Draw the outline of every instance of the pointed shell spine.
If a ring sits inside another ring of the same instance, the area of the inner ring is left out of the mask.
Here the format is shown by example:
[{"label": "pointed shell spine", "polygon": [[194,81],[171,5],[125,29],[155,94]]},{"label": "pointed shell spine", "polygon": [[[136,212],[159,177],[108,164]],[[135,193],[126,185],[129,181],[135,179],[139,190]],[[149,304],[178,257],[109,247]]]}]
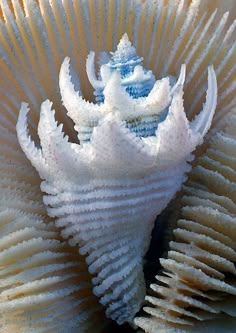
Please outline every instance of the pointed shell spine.
[{"label": "pointed shell spine", "polygon": [[[42,179],[41,189],[46,193],[44,199],[49,215],[56,218],[56,225],[63,229],[62,233],[65,238],[69,238],[72,245],[77,245],[81,254],[86,254],[90,272],[96,274],[93,280],[94,286],[94,293],[100,297],[100,302],[105,305],[107,316],[121,323],[132,320],[142,301],[145,284],[142,272],[142,261],[150,239],[151,231],[155,218],[166,206],[180,187],[185,178],[185,174],[190,168],[188,162],[195,147],[202,142],[202,138],[209,127],[214,113],[217,91],[214,70],[210,67],[208,73],[208,89],[206,103],[201,113],[190,124],[186,117],[183,104],[183,83],[186,69],[182,67],[179,79],[174,87],[170,87],[168,78],[157,81],[148,96],[134,99],[125,92],[120,83],[121,77],[117,71],[113,72],[104,89],[105,102],[100,105],[84,101],[80,94],[74,90],[69,71],[69,61],[67,57],[63,62],[59,80],[63,102],[70,116],[78,129],[98,123],[92,132],[91,140],[87,144],[81,145],[71,144],[64,135],[61,125],[58,126],[49,101],[42,103],[38,130],[41,148],[37,148],[29,138],[26,115],[28,111],[26,106],[22,105],[17,125],[18,138],[24,152],[38,171]],[[146,117],[158,116],[170,104],[168,113],[153,136],[141,138],[126,127],[139,117],[141,122]],[[94,78],[94,83],[101,86]]]}]

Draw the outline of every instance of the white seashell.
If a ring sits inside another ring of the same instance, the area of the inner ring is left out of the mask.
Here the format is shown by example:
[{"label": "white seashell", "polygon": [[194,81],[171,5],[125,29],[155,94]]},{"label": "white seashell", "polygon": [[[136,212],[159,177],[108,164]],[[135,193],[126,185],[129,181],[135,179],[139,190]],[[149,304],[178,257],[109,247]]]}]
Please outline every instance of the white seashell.
[{"label": "white seashell", "polygon": [[[156,77],[161,78],[169,74],[176,76],[182,63],[186,64],[188,75],[185,84],[185,109],[189,120],[200,110],[206,89],[206,69],[209,64],[214,64],[218,83],[218,100],[216,113],[213,120],[212,129],[218,130],[224,127],[227,113],[235,113],[235,43],[234,39],[235,27],[235,11],[234,0],[208,0],[144,1],[139,0],[121,1],[117,0],[107,1],[82,0],[70,1],[58,0],[54,1],[44,0],[0,0],[0,45],[1,63],[0,97],[1,102],[0,123],[0,168],[1,172],[0,191],[1,211],[10,207],[33,213],[37,213],[46,218],[41,199],[38,176],[26,159],[17,142],[15,128],[21,101],[29,101],[31,109],[29,123],[34,136],[38,118],[38,112],[42,101],[49,97],[53,102],[57,119],[64,124],[64,129],[72,141],[76,140],[69,118],[65,116],[65,111],[61,104],[61,98],[58,85],[58,75],[61,64],[66,55],[70,55],[71,61],[81,79],[81,88],[87,99],[92,97],[91,88],[86,76],[85,68],[87,55],[92,48],[98,55],[101,50],[113,50],[126,30],[139,53],[145,55],[145,68],[150,68]],[[58,333],[58,326],[62,328],[76,320],[77,313],[81,313],[81,309],[74,306],[78,301],[85,299],[77,293],[74,298],[64,297],[63,301],[74,310],[61,315],[61,308],[56,301],[53,310],[53,319],[51,324],[56,326],[51,332]],[[15,322],[14,330],[8,327],[14,321],[13,316],[15,312],[14,306],[8,311],[4,313],[1,319],[4,324],[4,331],[29,333],[37,329],[27,312],[22,311],[19,298],[19,320]],[[99,329],[102,320],[106,323],[106,316],[90,316],[90,310],[96,302],[89,288],[87,292],[91,300],[88,307],[83,308],[88,327],[95,321],[96,325],[87,330],[93,333]],[[224,323],[215,320],[214,332],[223,332],[230,321],[228,316]],[[101,65],[107,61],[106,53],[100,57]],[[45,259],[45,266],[52,261],[49,254]],[[46,303],[42,303],[41,312],[48,310]],[[47,323],[42,323],[42,330],[48,331]],[[82,331],[82,325],[78,323],[74,329]],[[65,286],[70,287],[71,281],[64,280]],[[17,249],[13,248],[13,256],[18,255]],[[74,249],[67,246],[68,253],[72,253]],[[36,265],[33,256],[30,266]],[[222,13],[229,10],[229,14],[225,14],[222,19]],[[35,195],[32,202],[32,187]],[[23,264],[18,270],[24,271]],[[41,289],[46,293],[47,287]],[[80,284],[79,277],[76,283]],[[121,332],[126,332],[124,327]],[[55,285],[55,291],[59,285]],[[108,332],[114,330],[108,328]]]},{"label": "white seashell", "polygon": [[[170,88],[169,78],[164,78],[155,82],[154,77],[151,71],[144,70],[141,65],[142,59],[137,56],[134,48],[129,41],[127,35],[125,34],[118,45],[116,52],[112,53],[112,58],[107,63],[101,66],[100,71],[102,74],[105,65],[109,72],[106,76],[106,80],[101,73],[102,80],[100,81],[94,79],[94,64],[88,66],[88,62],[94,61],[94,57],[88,56],[87,65],[87,70],[88,76],[95,90],[99,105],[85,101],[82,97],[80,93],[75,91],[70,77],[69,58],[65,59],[61,68],[59,80],[61,94],[63,103],[67,110],[70,117],[75,123],[75,128],[78,132],[78,137],[81,143],[89,141],[93,130],[108,112],[119,113],[121,120],[125,120],[127,129],[128,128],[138,136],[142,137],[146,137],[155,135],[158,123],[166,117],[166,111],[175,92],[184,84],[185,76],[185,65],[182,65],[179,77],[176,83]],[[215,102],[208,99],[209,106],[213,111]],[[212,115],[206,125],[207,130],[212,118]],[[212,94],[213,99],[216,95]],[[205,115],[209,115],[206,111]],[[211,86],[208,90],[211,91]],[[200,122],[197,121],[200,127]],[[203,137],[205,133],[202,132]]]},{"label": "white seashell", "polygon": [[[165,275],[156,276],[158,284],[150,285],[156,296],[146,296],[146,300],[153,306],[144,306],[144,311],[152,316],[148,318],[136,318],[135,323],[149,333],[158,332],[163,329],[167,332],[221,332],[224,327],[224,332],[234,332],[236,317],[235,305],[236,301],[236,270],[235,266],[236,256],[236,203],[236,115],[229,119],[230,125],[225,131],[214,136],[205,155],[201,157],[198,164],[190,174],[190,180],[184,188],[185,192],[183,199],[182,218],[178,220],[177,227],[174,231],[175,241],[170,242],[170,250],[166,259],[160,259]],[[178,323],[179,329],[175,327]]]},{"label": "white seashell", "polygon": [[[90,124],[95,122],[89,141],[80,145],[69,143],[62,130],[62,125],[57,126],[50,102],[46,101],[42,104],[38,129],[41,148],[37,148],[29,137],[27,127],[27,107],[24,103],[21,108],[17,125],[17,135],[23,150],[43,179],[41,190],[46,193],[44,200],[49,215],[56,218],[56,225],[63,228],[62,234],[73,245],[77,245],[81,254],[86,254],[90,273],[95,275],[92,280],[94,285],[94,292],[106,308],[106,315],[121,324],[127,321],[131,322],[134,315],[140,308],[145,292],[142,261],[149,244],[151,232],[155,218],[166,206],[180,187],[190,166],[187,162],[192,159],[191,153],[202,140],[210,126],[216,105],[217,87],[213,67],[208,68],[208,88],[205,107],[193,122],[189,123],[184,113],[182,83],[184,75],[183,68],[179,80],[181,84],[173,88],[173,95],[171,99],[168,78],[156,83],[147,97],[133,98],[124,89],[117,69],[112,73],[104,88],[104,103],[96,104],[86,102],[74,89],[69,75],[68,58],[61,67],[60,84],[63,101],[68,111],[68,115],[73,119],[77,127],[80,122]],[[154,116],[167,107],[171,101],[166,118],[159,123],[154,135],[147,137],[139,137],[125,125],[137,117]],[[167,93],[163,95],[163,86],[167,88]]]}]

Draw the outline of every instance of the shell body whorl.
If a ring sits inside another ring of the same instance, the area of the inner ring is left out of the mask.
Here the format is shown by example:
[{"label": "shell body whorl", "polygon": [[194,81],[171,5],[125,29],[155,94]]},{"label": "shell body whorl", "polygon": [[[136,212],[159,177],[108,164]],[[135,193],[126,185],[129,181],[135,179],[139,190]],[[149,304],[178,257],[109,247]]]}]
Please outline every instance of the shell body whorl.
[{"label": "shell body whorl", "polygon": [[106,307],[106,315],[120,324],[131,320],[134,314],[138,312],[145,295],[145,285],[142,261],[149,244],[151,232],[155,218],[179,189],[184,178],[183,173],[190,168],[186,163],[183,167],[161,172],[156,172],[142,179],[135,179],[129,182],[125,179],[97,181],[91,181],[88,185],[68,186],[72,188],[68,191],[66,185],[64,189],[54,184],[42,182],[41,189],[49,194],[44,196],[44,201],[48,208],[48,215],[57,218],[56,225],[60,228],[64,228],[61,235],[68,240],[72,246],[78,246],[81,254],[85,254],[90,273],[93,274],[94,293],[100,298],[100,302]]},{"label": "shell body whorl", "polygon": [[[151,232],[155,218],[167,205],[179,189],[185,178],[185,174],[190,168],[188,163],[192,158],[191,152],[200,144],[211,123],[215,108],[217,92],[215,75],[212,66],[208,70],[208,88],[206,102],[201,113],[190,123],[186,117],[183,105],[183,85],[186,67],[181,68],[180,76],[175,85],[171,88],[168,77],[155,82],[147,96],[133,96],[122,84],[122,74],[114,67],[112,73],[104,79],[105,85],[103,91],[104,101],[98,104],[87,102],[74,90],[69,71],[69,61],[67,57],[62,65],[60,76],[60,87],[63,103],[75,124],[81,144],[70,143],[64,134],[61,125],[57,124],[49,100],[42,103],[38,130],[41,148],[37,148],[29,136],[27,128],[27,106],[23,103],[17,125],[17,135],[22,148],[43,179],[41,189],[45,193],[44,200],[49,215],[56,218],[55,224],[62,229],[62,234],[71,244],[77,246],[81,254],[85,254],[89,270],[93,275],[94,292],[106,308],[106,315],[121,324],[125,322],[131,322],[135,314],[139,310],[145,294],[145,283],[142,270],[142,261],[149,244]],[[158,126],[147,135],[141,135],[138,126],[148,127],[145,120],[155,121],[158,117]],[[137,70],[145,76],[150,73],[139,68],[140,62],[137,57],[132,76]],[[131,126],[138,118],[139,122],[135,131]],[[85,140],[86,127],[88,131],[88,136]],[[126,39],[128,49],[132,48]],[[166,113],[163,119],[159,116]]]}]

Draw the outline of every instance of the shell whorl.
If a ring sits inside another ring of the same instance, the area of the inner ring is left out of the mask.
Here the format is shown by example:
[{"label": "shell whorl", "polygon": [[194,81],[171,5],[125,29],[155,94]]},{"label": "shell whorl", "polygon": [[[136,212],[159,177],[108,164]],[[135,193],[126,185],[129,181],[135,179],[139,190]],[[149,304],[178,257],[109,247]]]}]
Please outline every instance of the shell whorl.
[{"label": "shell whorl", "polygon": [[[122,74],[114,68],[103,90],[104,102],[98,104],[86,102],[79,93],[74,90],[69,71],[69,60],[67,57],[62,65],[60,76],[60,88],[63,102],[79,133],[89,127],[90,132],[86,140],[83,136],[81,145],[70,143],[64,134],[61,125],[57,124],[49,100],[42,103],[38,130],[41,148],[36,147],[28,134],[27,123],[28,108],[26,104],[22,104],[17,125],[18,139],[23,150],[42,178],[41,190],[45,193],[44,200],[49,215],[56,218],[55,224],[62,229],[62,234],[73,245],[77,245],[80,253],[86,255],[89,270],[93,275],[94,293],[100,298],[100,302],[106,307],[106,315],[121,324],[132,321],[135,314],[140,308],[145,292],[145,283],[142,270],[142,261],[149,244],[151,232],[155,218],[165,207],[179,189],[185,178],[185,174],[190,168],[188,162],[192,157],[191,153],[202,140],[210,126],[216,105],[217,87],[215,73],[211,66],[208,70],[208,89],[205,104],[201,113],[190,123],[186,117],[183,105],[183,85],[185,70],[183,66],[178,80],[174,86],[170,86],[168,77],[156,82],[147,96],[133,98],[122,85]],[[147,135],[137,134],[129,125],[137,119],[143,124],[145,119],[159,117],[163,110],[167,113],[163,120],[158,119],[158,126]],[[127,42],[128,54],[133,52],[132,46]],[[119,58],[116,52],[112,60]]]},{"label": "shell whorl", "polygon": [[[159,81],[155,82],[155,78],[151,70],[147,70],[142,67],[143,58],[138,56],[135,49],[129,40],[127,34],[124,34],[119,43],[115,52],[111,52],[111,58],[105,63],[101,65],[99,72],[99,80],[96,76],[94,63],[95,59],[95,52],[90,52],[87,59],[86,68],[89,81],[93,87],[98,105],[92,107],[97,110],[91,118],[87,115],[83,116],[84,110],[80,110],[78,103],[74,102],[77,107],[76,114],[70,114],[67,98],[64,93],[65,77],[69,75],[69,59],[66,58],[61,68],[60,77],[60,86],[63,102],[69,112],[69,115],[74,119],[76,124],[75,128],[78,132],[78,137],[81,143],[89,141],[94,127],[98,125],[99,120],[102,118],[102,114],[107,112],[107,101],[110,107],[112,102],[114,111],[120,112],[122,118],[126,123],[126,127],[140,137],[148,137],[154,135],[159,123],[164,120],[167,114],[167,108],[176,88],[184,84],[185,76],[185,65],[182,65],[179,77],[177,81],[172,77],[167,77]],[[172,82],[172,87],[170,84],[170,78]],[[139,100],[132,102],[132,99]]]},{"label": "shell whorl", "polygon": [[95,90],[94,94],[98,103],[104,102],[104,96],[103,91],[109,78],[114,71],[118,71],[120,75],[121,79],[121,84],[132,98],[137,98],[147,96],[153,87],[155,82],[155,78],[151,71],[143,69],[142,64],[143,58],[138,56],[134,47],[132,46],[127,34],[124,34],[119,43],[115,52],[111,52],[111,57],[108,62],[101,65],[99,72],[100,80],[96,79],[95,69],[94,62],[94,52],[90,53],[87,60],[87,72],[89,80],[91,84]]}]

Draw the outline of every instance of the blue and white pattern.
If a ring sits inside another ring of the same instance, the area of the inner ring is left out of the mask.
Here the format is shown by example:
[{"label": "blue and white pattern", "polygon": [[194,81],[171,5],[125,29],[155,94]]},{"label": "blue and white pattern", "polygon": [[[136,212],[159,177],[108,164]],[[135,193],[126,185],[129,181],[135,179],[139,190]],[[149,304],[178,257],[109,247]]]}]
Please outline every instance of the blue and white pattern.
[{"label": "blue and white pattern", "polygon": [[[155,82],[152,73],[141,68],[141,61],[125,35],[109,63],[100,69],[101,80],[94,79],[94,73],[91,69],[91,58],[87,64],[87,73],[99,97],[99,103],[91,103],[84,100],[80,93],[75,91],[70,75],[69,58],[65,59],[61,68],[59,81],[63,103],[68,111],[68,115],[74,122],[81,144],[70,143],[63,132],[62,125],[57,125],[52,108],[52,103],[47,100],[42,104],[38,129],[41,148],[36,147],[28,134],[27,121],[28,108],[26,104],[22,104],[17,125],[17,134],[20,145],[42,179],[41,189],[45,193],[44,200],[49,216],[54,217],[56,224],[60,229],[64,238],[69,239],[70,244],[77,246],[80,253],[85,255],[89,270],[93,275],[94,292],[106,309],[106,315],[119,323],[132,322],[134,316],[141,307],[145,293],[145,282],[143,274],[143,258],[148,248],[154,221],[175,195],[186,178],[185,174],[191,168],[188,163],[192,158],[192,152],[202,141],[211,124],[216,105],[217,89],[216,77],[212,66],[208,70],[208,88],[205,105],[199,115],[190,123],[186,117],[183,104],[183,85],[185,74],[185,66],[181,67],[179,78],[174,86],[170,86],[168,77]],[[136,90],[138,79],[140,77],[140,87]]]},{"label": "blue and white pattern", "polygon": [[124,34],[117,47],[117,49],[115,52],[111,52],[111,57],[107,64],[102,64],[99,71],[100,80],[96,80],[96,75],[94,72],[94,55],[95,57],[94,51],[90,53],[87,60],[87,71],[89,79],[91,84],[95,90],[96,102],[104,102],[104,98],[103,91],[105,87],[107,81],[111,75],[114,71],[118,71],[120,75],[121,79],[121,84],[132,98],[137,98],[147,96],[150,92],[155,82],[155,78],[151,70],[147,70],[143,69],[142,65],[143,59],[136,54],[136,50],[131,44],[128,38],[127,34]]},{"label": "blue and white pattern", "polygon": [[[114,111],[121,112],[121,117],[126,123],[126,127],[138,137],[147,137],[155,135],[159,122],[164,120],[167,114],[170,98],[177,86],[183,85],[185,77],[185,66],[181,66],[181,71],[179,79],[171,90],[169,77],[159,81],[155,81],[155,78],[151,70],[147,70],[142,67],[143,58],[138,56],[135,49],[129,40],[127,34],[124,34],[119,43],[115,52],[111,52],[111,56],[108,62],[100,66],[98,75],[99,79],[96,77],[95,68],[95,52],[90,52],[87,59],[86,67],[88,78],[93,88],[97,104],[96,108],[100,111],[100,115],[94,118],[90,117],[83,118],[82,111],[80,116],[80,105],[78,105],[78,120],[76,123],[76,128],[81,143],[89,141],[94,127],[97,125],[102,116],[106,111],[107,100],[112,89],[119,89],[113,85],[119,85],[120,92],[116,92],[117,97],[124,99],[123,110],[119,109],[114,105]],[[67,58],[62,66],[60,85],[63,98],[63,85],[65,72],[69,73],[69,63]],[[152,107],[152,104],[161,100],[161,104]],[[65,106],[67,107],[67,101],[63,99]],[[157,101],[153,100],[154,96],[157,96]],[[136,101],[128,101],[133,98]],[[135,112],[130,112],[130,108]],[[127,104],[124,102],[127,98]],[[172,76],[171,81],[174,81]]]}]

